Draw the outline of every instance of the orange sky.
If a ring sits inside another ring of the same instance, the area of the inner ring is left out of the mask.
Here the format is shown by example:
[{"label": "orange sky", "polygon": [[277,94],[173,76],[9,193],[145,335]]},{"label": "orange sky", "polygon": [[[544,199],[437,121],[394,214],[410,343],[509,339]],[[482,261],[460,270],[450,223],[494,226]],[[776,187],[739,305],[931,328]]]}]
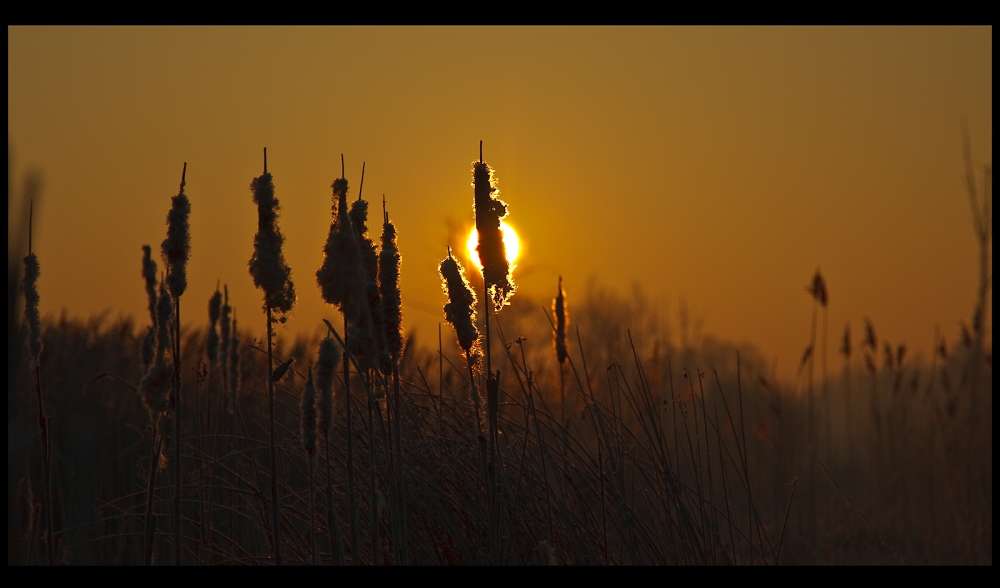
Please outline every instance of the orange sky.
[{"label": "orange sky", "polygon": [[336,312],[323,304],[314,277],[329,224],[331,185],[345,153],[352,195],[356,195],[362,160],[367,162],[364,193],[374,206],[384,192],[401,239],[404,327],[432,332],[443,318],[437,263],[444,254],[449,222],[472,224],[471,166],[481,139],[510,209],[509,222],[524,239],[517,282],[524,293],[550,298],[560,273],[571,297],[591,276],[626,293],[635,281],[672,311],[682,296],[710,333],[755,343],[790,375],[808,338],[811,302],[804,289],[818,266],[828,281],[832,341],[848,319],[859,336],[863,316],[871,316],[881,335],[919,351],[929,349],[936,324],[952,340],[974,305],[977,253],[963,181],[961,123],[967,119],[976,162],[992,162],[992,28],[431,28],[68,28],[8,27],[8,130],[16,178],[32,167],[45,175],[35,234],[42,313],[89,315],[106,308],[144,317],[146,303],[140,276],[141,244],[159,245],[183,162],[187,161],[193,243],[186,300],[202,314],[218,279],[226,283],[246,320],[262,300],[246,270],[257,220],[248,185],[261,170],[264,145],[283,212],[280,223],[299,296],[289,331],[312,330]]}]

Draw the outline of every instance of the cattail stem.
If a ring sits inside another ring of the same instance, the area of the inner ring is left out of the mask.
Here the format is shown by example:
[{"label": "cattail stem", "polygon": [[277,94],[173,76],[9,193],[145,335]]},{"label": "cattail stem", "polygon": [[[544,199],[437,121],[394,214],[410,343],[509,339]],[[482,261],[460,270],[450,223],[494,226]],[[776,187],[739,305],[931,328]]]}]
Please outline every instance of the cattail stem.
[{"label": "cattail stem", "polygon": [[181,368],[180,350],[181,346],[180,323],[180,304],[178,295],[175,299],[175,329],[173,361],[174,367],[175,432],[174,437],[175,452],[174,461],[175,488],[174,499],[174,531],[175,553],[175,565],[181,565],[181,456],[181,417],[182,413],[181,394],[181,380],[180,376]]},{"label": "cattail stem", "polygon": [[153,503],[156,474],[159,467],[160,451],[163,438],[163,434],[160,430],[160,418],[153,423],[153,440],[146,497],[145,514],[145,534],[144,549],[145,565],[151,565],[153,542],[155,531],[156,518],[153,512]]},{"label": "cattail stem", "polygon": [[278,501],[277,482],[276,436],[275,432],[274,391],[274,382],[271,375],[274,371],[272,345],[272,315],[270,305],[266,305],[268,358],[268,370],[267,374],[268,386],[269,418],[270,479],[270,488],[272,507],[272,516],[273,520],[272,539],[275,557],[275,565],[280,566],[282,562],[281,551],[281,544],[280,509]]},{"label": "cattail stem", "polygon": [[348,336],[348,321],[345,314],[344,321],[344,337],[343,341],[344,359],[344,377],[346,412],[348,496],[351,533],[351,551],[352,565],[358,565],[358,537],[359,533],[355,494],[355,482],[353,462],[353,436],[352,405],[350,391],[350,357]]},{"label": "cattail stem", "polygon": [[404,480],[404,469],[402,460],[401,441],[401,428],[402,424],[399,388],[399,380],[398,357],[393,357],[393,379],[395,414],[395,430],[396,460],[398,480],[398,494],[399,512],[398,516],[399,526],[397,544],[397,562],[404,566],[409,565],[408,560],[406,526],[406,498]]},{"label": "cattail stem", "polygon": [[344,552],[339,530],[339,522],[333,506],[332,493],[332,485],[330,471],[329,436],[327,432],[324,432],[324,454],[326,457],[325,469],[326,479],[326,491],[328,532],[335,565],[344,566]]}]

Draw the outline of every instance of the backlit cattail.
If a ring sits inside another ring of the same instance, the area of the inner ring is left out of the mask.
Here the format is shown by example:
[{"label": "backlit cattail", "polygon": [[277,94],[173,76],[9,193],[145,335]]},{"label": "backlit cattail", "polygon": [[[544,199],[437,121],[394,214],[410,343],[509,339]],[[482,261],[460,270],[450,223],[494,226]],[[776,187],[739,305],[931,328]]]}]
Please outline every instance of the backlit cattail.
[{"label": "backlit cattail", "polygon": [[324,301],[338,306],[349,322],[355,321],[360,308],[361,293],[365,279],[359,244],[350,220],[347,201],[348,181],[341,177],[332,184],[334,203],[333,216],[327,240],[324,247],[324,261],[316,276]]},{"label": "backlit cattail", "polygon": [[189,200],[184,192],[186,171],[185,162],[179,193],[172,197],[171,207],[167,217],[167,235],[161,245],[162,256],[167,268],[167,274],[165,279],[170,295],[175,298],[180,297],[186,289],[186,267],[190,254],[190,238],[189,217],[191,209]]},{"label": "backlit cattail", "polygon": [[304,388],[301,409],[301,433],[304,452],[310,460],[315,457],[316,451],[316,434],[317,422],[316,399],[316,390],[313,383],[313,379],[312,368],[310,367],[307,381]]},{"label": "backlit cattail", "polygon": [[227,385],[227,371],[229,352],[231,321],[231,308],[228,302],[228,286],[223,286],[223,300],[220,312],[219,326],[220,342],[220,362],[222,367],[223,381],[224,389]]},{"label": "backlit cattail", "polygon": [[388,220],[388,214],[383,212],[383,231],[381,237],[381,250],[379,256],[379,282],[383,311],[383,325],[386,342],[386,349],[395,362],[399,358],[402,348],[401,309],[401,297],[398,283],[399,279],[400,256],[396,239],[396,230],[393,224]]},{"label": "backlit cattail", "polygon": [[155,422],[157,416],[167,410],[168,404],[168,397],[172,384],[172,368],[167,362],[166,353],[169,341],[169,325],[171,320],[173,307],[169,295],[161,283],[161,291],[156,308],[156,344],[153,361],[140,383],[141,399],[151,418]]},{"label": "backlit cattail", "polygon": [[475,354],[479,334],[475,324],[476,297],[466,278],[463,270],[449,249],[448,257],[440,263],[440,273],[444,280],[445,291],[449,298],[449,302],[444,307],[446,320],[453,324],[460,347],[470,356]]},{"label": "backlit cattail", "polygon": [[271,174],[267,172],[265,162],[265,171],[261,176],[254,178],[251,184],[252,197],[258,211],[258,230],[254,239],[254,252],[248,265],[255,286],[263,290],[265,305],[276,315],[273,321],[284,322],[295,301],[295,292],[290,269],[283,256],[282,249],[284,238],[277,225],[279,202],[274,194],[274,187]]},{"label": "backlit cattail", "polygon": [[143,244],[142,275],[147,295],[151,324],[142,340],[141,355],[144,369],[148,367],[153,360],[156,337],[156,309],[158,298],[156,290],[156,278],[157,266],[151,255],[151,247]]},{"label": "backlit cattail", "polygon": [[316,387],[319,395],[318,404],[318,429],[324,436],[328,435],[332,421],[332,408],[333,386],[336,370],[341,358],[340,349],[329,336],[320,342],[319,355],[316,365]]},{"label": "backlit cattail", "polygon": [[364,269],[363,299],[367,305],[359,311],[354,327],[351,353],[360,358],[374,354],[370,359],[373,366],[386,374],[391,369],[389,357],[386,351],[382,304],[378,283],[378,258],[373,241],[367,236],[367,225],[368,203],[360,198],[351,205],[349,216],[359,246],[362,265]]},{"label": "backlit cattail", "polygon": [[240,364],[239,341],[237,331],[237,322],[234,308],[231,329],[231,336],[228,347],[228,387],[231,403],[231,407],[234,405],[239,392],[240,376]]},{"label": "backlit cattail", "polygon": [[849,360],[851,355],[851,346],[850,329],[850,325],[848,322],[845,326],[845,330],[843,335],[842,344],[840,349],[840,353],[845,357],[845,360]]},{"label": "backlit cattail", "polygon": [[507,205],[501,200],[493,196],[499,192],[495,185],[494,171],[486,163],[479,161],[473,164],[476,226],[479,240],[477,250],[483,270],[484,281],[495,306],[498,310],[507,303],[515,288],[512,278],[500,227],[500,220],[507,215]]},{"label": "backlit cattail", "polygon": [[210,327],[207,338],[207,347],[206,351],[209,361],[213,364],[218,363],[219,351],[219,335],[217,329],[217,325],[221,314],[222,296],[221,292],[217,289],[209,300],[209,311]]},{"label": "backlit cattail", "polygon": [[826,307],[828,302],[828,296],[825,282],[819,270],[817,270],[814,276],[811,284],[807,287],[807,291],[819,302],[821,306]]},{"label": "backlit cattail", "polygon": [[22,292],[25,298],[25,319],[28,329],[27,347],[33,360],[37,360],[42,348],[40,333],[40,314],[38,308],[40,298],[37,289],[37,282],[40,276],[40,265],[37,257],[33,252],[24,258],[25,270],[22,286]]},{"label": "backlit cattail", "polygon": [[565,296],[561,284],[563,278],[559,277],[558,293],[553,302],[553,310],[555,317],[555,325],[554,342],[558,360],[560,364],[564,364],[568,358],[568,353],[566,343],[566,333],[569,322],[568,314],[566,308]]},{"label": "backlit cattail", "polygon": [[862,345],[869,348],[873,351],[877,348],[877,339],[872,322],[866,316],[865,321],[865,338]]}]

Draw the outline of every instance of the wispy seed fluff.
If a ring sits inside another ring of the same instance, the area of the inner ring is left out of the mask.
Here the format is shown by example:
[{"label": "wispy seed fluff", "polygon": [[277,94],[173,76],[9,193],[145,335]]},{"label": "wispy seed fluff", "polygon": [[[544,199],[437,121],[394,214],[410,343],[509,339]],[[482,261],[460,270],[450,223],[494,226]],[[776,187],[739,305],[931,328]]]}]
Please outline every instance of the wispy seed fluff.
[{"label": "wispy seed fluff", "polygon": [[189,217],[191,209],[189,199],[184,192],[186,169],[186,162],[182,176],[179,193],[172,197],[172,204],[167,216],[167,235],[161,246],[162,257],[167,267],[166,283],[170,295],[176,298],[180,297],[186,289],[186,265],[190,256],[190,238]]},{"label": "wispy seed fluff", "polygon": [[156,290],[156,279],[157,267],[155,262],[151,257],[151,247],[143,244],[142,274],[148,301],[148,309],[150,314],[151,324],[142,340],[141,354],[144,368],[148,367],[153,358],[156,336],[156,307],[158,298]]},{"label": "wispy seed fluff", "polygon": [[355,321],[360,310],[365,278],[365,272],[361,262],[361,254],[359,244],[350,220],[347,202],[348,181],[342,177],[333,182],[333,217],[324,249],[324,262],[315,275],[325,303],[337,305],[349,323]]},{"label": "wispy seed fluff", "polygon": [[460,347],[465,351],[468,357],[475,354],[479,335],[475,323],[475,313],[476,297],[466,278],[463,269],[450,253],[447,258],[441,262],[439,270],[444,282],[445,291],[450,301],[444,306],[446,318],[454,327]]},{"label": "wispy seed fluff", "polygon": [[315,366],[316,370],[316,385],[319,394],[318,407],[318,429],[325,437],[329,434],[332,418],[333,386],[336,370],[341,358],[340,350],[336,343],[329,336],[320,342],[318,361]]},{"label": "wispy seed fluff", "polygon": [[240,364],[239,341],[237,333],[237,323],[234,309],[232,322],[231,337],[229,344],[228,375],[228,390],[230,397],[230,411],[232,414],[232,408],[235,404],[239,391],[240,377]]},{"label": "wispy seed fluff", "polygon": [[473,164],[476,226],[479,240],[477,249],[483,269],[483,277],[496,309],[502,308],[508,301],[515,289],[500,228],[500,220],[507,215],[507,205],[493,195],[499,192],[495,185],[494,171],[485,163],[480,161]]},{"label": "wispy seed fluff", "polygon": [[274,194],[274,187],[271,174],[265,171],[262,175],[253,179],[251,186],[253,201],[258,207],[258,230],[254,239],[254,252],[248,265],[255,286],[264,290],[265,306],[270,308],[275,314],[274,321],[284,323],[295,301],[295,291],[290,275],[291,271],[283,256],[282,249],[284,238],[277,225],[279,203]]},{"label": "wispy seed fluff", "polygon": [[208,358],[212,364],[218,363],[219,355],[219,335],[217,329],[217,325],[221,314],[222,298],[221,292],[217,289],[209,300],[209,311],[210,327],[207,338],[207,347],[206,352]]},{"label": "wispy seed fluff", "polygon": [[224,286],[223,302],[221,307],[219,324],[220,326],[220,362],[222,366],[223,382],[223,388],[227,387],[227,371],[230,333],[231,325],[231,308],[228,302],[228,287]]},{"label": "wispy seed fluff", "polygon": [[149,413],[150,419],[155,421],[156,417],[167,410],[168,404],[168,394],[172,385],[172,368],[167,362],[166,357],[169,335],[168,327],[170,323],[172,312],[171,298],[161,284],[161,291],[156,309],[157,313],[156,320],[157,327],[156,346],[153,361],[140,383],[140,393],[142,402]]},{"label": "wispy seed fluff", "polygon": [[388,214],[384,212],[383,225],[383,231],[381,237],[381,250],[379,256],[379,285],[383,310],[383,326],[385,334],[386,348],[393,361],[398,361],[402,350],[401,307],[401,296],[399,287],[400,255],[396,239],[396,230],[394,226],[388,219]]},{"label": "wispy seed fluff", "polygon": [[378,258],[373,241],[367,235],[368,202],[360,199],[351,204],[349,215],[359,246],[361,263],[364,270],[363,299],[366,304],[358,313],[351,339],[351,353],[360,358],[374,354],[370,358],[372,365],[384,373],[391,370],[390,362],[385,343],[381,299],[378,283]]},{"label": "wispy seed fluff", "polygon": [[24,258],[25,269],[22,287],[22,292],[25,298],[25,318],[28,328],[27,347],[32,358],[37,360],[42,348],[40,333],[40,316],[38,308],[40,299],[37,289],[37,282],[40,276],[40,266],[36,254],[32,253]]},{"label": "wispy seed fluff", "polygon": [[568,358],[568,353],[566,343],[566,333],[569,323],[564,292],[562,288],[562,279],[560,275],[559,280],[558,293],[553,302],[553,310],[555,317],[555,323],[554,342],[557,358],[560,364],[564,364]]},{"label": "wispy seed fluff", "polygon": [[310,367],[307,381],[304,388],[302,400],[301,413],[302,418],[301,429],[303,448],[308,458],[312,459],[316,453],[316,430],[317,424],[316,397],[316,391],[313,382],[312,368]]}]

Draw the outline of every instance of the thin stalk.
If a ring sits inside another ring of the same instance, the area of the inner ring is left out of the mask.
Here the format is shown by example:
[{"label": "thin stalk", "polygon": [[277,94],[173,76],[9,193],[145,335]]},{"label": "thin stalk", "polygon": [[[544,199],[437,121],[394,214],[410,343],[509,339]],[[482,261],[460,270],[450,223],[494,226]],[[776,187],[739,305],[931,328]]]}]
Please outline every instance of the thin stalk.
[{"label": "thin stalk", "polygon": [[175,329],[173,362],[174,366],[174,407],[175,411],[174,458],[174,475],[175,479],[174,506],[174,529],[175,565],[180,566],[182,550],[181,539],[181,449],[181,418],[182,414],[181,393],[181,366],[180,349],[181,345],[180,322],[180,304],[178,295],[175,299]]},{"label": "thin stalk", "polygon": [[344,320],[344,337],[342,346],[344,350],[344,379],[346,410],[347,440],[347,466],[349,511],[351,534],[351,551],[352,565],[358,565],[358,537],[359,533],[355,493],[355,479],[353,463],[353,427],[350,388],[350,359],[348,335],[348,322],[345,315]]},{"label": "thin stalk", "polygon": [[280,566],[282,562],[281,549],[281,542],[280,514],[278,501],[276,443],[274,401],[274,383],[271,375],[274,369],[273,362],[273,351],[271,309],[270,305],[266,305],[267,333],[268,359],[268,370],[267,374],[269,411],[269,439],[270,461],[270,490],[272,506],[272,517],[273,521],[272,538],[275,560],[275,565]]}]

